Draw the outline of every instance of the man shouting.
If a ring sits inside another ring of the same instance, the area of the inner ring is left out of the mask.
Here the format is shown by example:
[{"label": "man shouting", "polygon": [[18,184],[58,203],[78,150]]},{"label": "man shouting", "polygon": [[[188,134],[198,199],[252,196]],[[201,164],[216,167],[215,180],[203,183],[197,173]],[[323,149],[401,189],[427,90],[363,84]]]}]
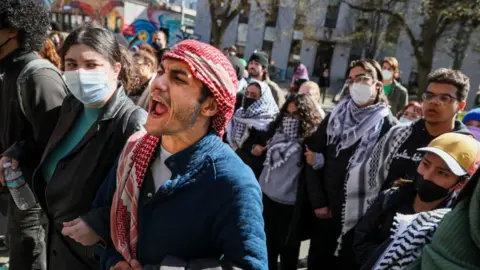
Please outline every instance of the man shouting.
[{"label": "man shouting", "polygon": [[[237,88],[237,76],[229,60],[217,49],[209,45],[192,40],[185,40],[174,47],[163,58],[162,64],[164,72],[158,75],[151,85],[149,113],[145,131],[137,133],[130,138],[121,155],[118,162],[97,198],[107,205],[111,202],[110,229],[112,245],[103,256],[105,269],[148,269],[153,266],[158,267],[168,255],[187,261],[206,258],[221,259],[243,269],[268,269],[260,188],[253,173],[228,146],[221,141],[225,128],[233,113]],[[99,227],[93,219],[86,222],[100,235]]]}]

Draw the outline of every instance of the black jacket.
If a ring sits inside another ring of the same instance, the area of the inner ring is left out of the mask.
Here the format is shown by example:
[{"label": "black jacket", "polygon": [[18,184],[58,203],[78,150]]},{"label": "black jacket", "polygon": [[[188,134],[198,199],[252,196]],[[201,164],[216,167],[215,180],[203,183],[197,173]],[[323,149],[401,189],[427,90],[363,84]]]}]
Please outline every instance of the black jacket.
[{"label": "black jacket", "polygon": [[78,144],[63,158],[58,163],[56,169],[48,184],[44,180],[41,171],[43,164],[48,156],[65,136],[75,122],[76,118],[82,113],[84,105],[71,95],[66,98],[62,106],[61,116],[48,144],[34,175],[33,182],[34,191],[49,220],[48,245],[48,269],[94,269],[95,263],[92,250],[61,234],[64,222],[70,221],[89,212],[98,189],[103,182],[128,138],[135,132],[140,130],[146,119],[146,112],[133,104],[120,87],[104,107],[97,120],[90,128]]},{"label": "black jacket", "polygon": [[265,146],[268,139],[267,131],[261,131],[251,128],[249,131],[249,137],[245,141],[242,146],[242,147],[236,150],[237,155],[241,158],[243,162],[249,166],[254,172],[257,179],[258,180],[260,176],[263,169],[263,164],[265,160],[266,155],[266,151],[260,156],[256,156],[251,153],[251,151],[254,145],[258,145]]},{"label": "black jacket", "polygon": [[[347,149],[342,150],[337,157],[336,154],[337,144],[327,145],[327,128],[330,116],[329,114],[321,124],[315,135],[318,145],[312,145],[311,151],[323,153],[325,158],[325,164],[323,168],[316,173],[311,166],[307,166],[309,171],[306,180],[308,197],[313,208],[314,209],[325,207],[329,207],[333,217],[337,217],[341,218],[342,206],[344,202],[344,192],[348,164],[349,160],[354,153],[358,144],[357,143]],[[379,140],[391,127],[397,123],[396,119],[391,114],[386,116],[380,133]]]},{"label": "black jacket", "polygon": [[17,79],[24,66],[31,61],[41,57],[32,52],[25,52],[19,49],[0,59],[0,155],[11,157],[18,160],[28,184],[31,184],[31,176],[38,163],[50,136],[53,131],[59,117],[61,105],[68,92],[67,88],[62,78],[55,71],[48,69],[41,69],[35,72],[26,82],[27,90],[28,95],[24,96],[25,116],[21,110],[18,98],[17,83]]},{"label": "black jacket", "polygon": [[[390,165],[388,175],[383,185],[383,190],[390,188],[393,182],[401,178],[404,179],[414,179],[417,175],[417,168],[421,159],[423,158],[424,154],[423,152],[419,152],[417,149],[427,146],[435,137],[429,134],[426,128],[425,121],[423,118],[414,123],[412,133],[399,148]],[[467,127],[459,121],[455,121],[455,125],[452,131],[453,132],[459,133],[467,135],[471,135]]]},{"label": "black jacket", "polygon": [[[328,206],[335,217],[341,218],[342,207],[344,200],[344,186],[348,161],[354,152],[356,144],[350,148],[342,151],[338,157],[335,157],[336,150],[336,146],[327,146],[327,129],[330,113],[321,123],[316,132],[310,138],[306,138],[304,142],[312,152],[324,153],[326,162],[324,168],[319,170],[315,170],[310,166],[304,166],[303,175],[298,181],[297,198],[292,223],[287,242],[292,245],[300,241],[305,240],[310,238],[310,231],[313,227],[312,224],[315,219],[314,210]],[[387,115],[385,119],[381,132],[380,137],[384,135],[397,121],[392,115]]]},{"label": "black jacket", "polygon": [[[355,237],[353,245],[356,259],[358,264],[362,265],[362,269],[372,269],[379,258],[391,242],[392,228],[396,214],[399,213],[407,215],[414,214],[413,204],[416,194],[415,183],[405,183],[398,187],[394,187],[381,193],[373,204],[369,208],[367,212],[355,228]],[[442,208],[446,206],[446,201],[437,207]]]}]

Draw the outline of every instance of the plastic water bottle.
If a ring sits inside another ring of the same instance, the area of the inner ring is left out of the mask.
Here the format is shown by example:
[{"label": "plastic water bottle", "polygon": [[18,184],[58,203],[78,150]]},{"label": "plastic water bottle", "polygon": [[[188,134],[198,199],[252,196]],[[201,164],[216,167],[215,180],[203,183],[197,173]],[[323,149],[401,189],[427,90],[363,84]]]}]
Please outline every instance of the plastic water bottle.
[{"label": "plastic water bottle", "polygon": [[36,205],[36,200],[34,195],[29,186],[26,182],[21,170],[13,170],[11,167],[12,163],[6,163],[3,165],[4,171],[5,181],[7,186],[14,201],[18,208],[23,211],[30,209]]}]

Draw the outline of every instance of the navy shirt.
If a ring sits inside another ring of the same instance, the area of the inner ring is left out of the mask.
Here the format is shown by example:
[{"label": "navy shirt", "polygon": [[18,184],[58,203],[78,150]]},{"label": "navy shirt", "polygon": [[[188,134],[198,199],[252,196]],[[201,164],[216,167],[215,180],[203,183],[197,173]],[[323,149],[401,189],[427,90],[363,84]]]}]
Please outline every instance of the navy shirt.
[{"label": "navy shirt", "polygon": [[[147,176],[140,192],[138,215],[139,237],[137,251],[137,258],[142,265],[160,265],[165,256],[174,256],[187,261],[203,258],[223,258],[227,261],[243,269],[268,269],[265,234],[262,213],[262,199],[259,185],[251,169],[243,163],[237,155],[212,132],[190,147],[171,156],[165,162],[172,173],[172,179],[165,182],[155,194],[152,177]],[[110,207],[116,183],[116,164],[97,197],[95,204],[96,208]],[[113,247],[108,243],[108,248],[102,253],[103,269],[108,269],[123,259]],[[109,235],[109,226],[99,219],[90,218],[87,222],[97,233],[106,239]]]}]

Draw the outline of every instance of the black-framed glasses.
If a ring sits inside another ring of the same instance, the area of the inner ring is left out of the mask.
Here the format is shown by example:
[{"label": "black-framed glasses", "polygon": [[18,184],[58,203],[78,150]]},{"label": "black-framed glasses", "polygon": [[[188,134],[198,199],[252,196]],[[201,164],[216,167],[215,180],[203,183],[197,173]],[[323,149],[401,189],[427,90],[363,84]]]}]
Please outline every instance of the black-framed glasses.
[{"label": "black-framed glasses", "polygon": [[459,99],[448,94],[436,94],[429,92],[425,92],[424,94],[423,92],[422,99],[424,101],[431,101],[435,99],[442,104],[449,104],[455,101],[458,101]]}]

